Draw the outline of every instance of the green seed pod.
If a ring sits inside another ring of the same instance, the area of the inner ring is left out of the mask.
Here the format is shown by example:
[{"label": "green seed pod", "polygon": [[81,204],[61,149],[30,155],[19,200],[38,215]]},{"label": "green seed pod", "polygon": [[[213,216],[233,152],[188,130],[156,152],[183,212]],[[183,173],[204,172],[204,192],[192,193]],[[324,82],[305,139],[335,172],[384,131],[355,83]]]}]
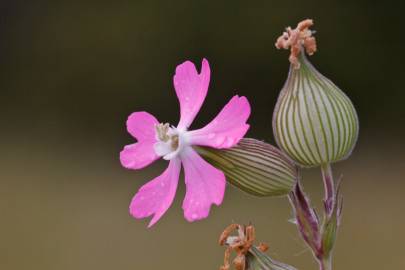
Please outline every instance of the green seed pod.
[{"label": "green seed pod", "polygon": [[289,60],[291,64],[288,77],[278,99],[273,115],[273,127],[274,135],[279,146],[293,159],[302,166],[307,167],[319,166],[339,161],[348,157],[351,153],[357,140],[359,128],[357,113],[351,101],[335,84],[316,70],[308,60],[305,53],[311,55],[315,53],[317,49],[316,41],[310,28],[313,24],[313,20],[307,19],[300,22],[295,29],[287,27],[285,32],[278,38],[275,46],[279,49],[291,50]]},{"label": "green seed pod", "polygon": [[331,81],[318,72],[307,59],[303,50],[299,57],[299,67],[291,65],[288,77],[278,99],[273,116],[273,128],[275,137],[278,144],[285,152],[299,164],[305,167],[317,166],[338,161],[347,158],[352,151],[357,140],[359,128],[357,113],[350,99]]},{"label": "green seed pod", "polygon": [[291,64],[288,77],[278,99],[273,116],[273,131],[278,145],[293,159],[303,167],[313,167],[338,161],[347,158],[352,151],[356,143],[359,130],[359,125],[356,111],[350,99],[331,81],[316,70],[306,57],[305,52],[311,55],[317,50],[315,38],[312,36],[313,32],[309,29],[313,24],[313,20],[304,20],[298,24],[296,29],[288,28],[277,40],[276,45],[277,49],[291,49],[290,59]]},{"label": "green seed pod", "polygon": [[285,154],[280,150],[264,142],[254,139],[244,138],[236,146],[229,149],[217,149],[206,147],[194,147],[209,163],[224,172],[227,181],[244,191],[255,196],[275,196],[286,195],[292,190],[296,183],[298,175],[298,169],[294,162]]}]

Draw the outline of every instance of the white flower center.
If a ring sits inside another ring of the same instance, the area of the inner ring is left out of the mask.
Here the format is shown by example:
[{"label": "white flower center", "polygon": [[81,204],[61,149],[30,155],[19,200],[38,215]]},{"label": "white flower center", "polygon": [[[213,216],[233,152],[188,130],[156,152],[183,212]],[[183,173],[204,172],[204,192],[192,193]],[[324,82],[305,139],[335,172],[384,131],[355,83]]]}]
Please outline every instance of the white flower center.
[{"label": "white flower center", "polygon": [[157,142],[154,145],[154,149],[156,154],[166,160],[170,160],[180,154],[184,147],[188,145],[187,140],[186,132],[179,130],[176,128],[171,126],[167,123],[161,123],[155,126],[156,132],[156,138]]}]

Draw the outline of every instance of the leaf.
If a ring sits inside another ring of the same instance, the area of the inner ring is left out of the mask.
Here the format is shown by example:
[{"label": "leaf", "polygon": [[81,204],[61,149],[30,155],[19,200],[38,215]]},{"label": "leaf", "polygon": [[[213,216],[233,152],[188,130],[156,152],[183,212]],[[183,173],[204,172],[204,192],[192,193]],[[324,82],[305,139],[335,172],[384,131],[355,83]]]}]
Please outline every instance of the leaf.
[{"label": "leaf", "polygon": [[302,237],[312,250],[316,252],[319,246],[319,230],[319,220],[317,215],[315,209],[311,206],[309,198],[303,191],[299,181],[298,182],[293,192],[291,192],[289,198],[292,204],[295,216],[297,226]]}]

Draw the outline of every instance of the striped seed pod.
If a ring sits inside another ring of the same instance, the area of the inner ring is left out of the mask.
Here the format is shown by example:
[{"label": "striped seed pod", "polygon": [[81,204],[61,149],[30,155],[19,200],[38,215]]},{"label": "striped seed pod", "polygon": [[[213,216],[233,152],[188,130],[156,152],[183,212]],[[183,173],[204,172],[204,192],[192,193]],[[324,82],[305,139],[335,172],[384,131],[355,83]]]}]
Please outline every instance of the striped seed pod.
[{"label": "striped seed pod", "polygon": [[300,165],[304,167],[314,167],[343,160],[349,156],[357,140],[359,128],[357,113],[350,99],[330,80],[318,72],[308,60],[302,47],[298,59],[298,64],[291,64],[287,80],[279,96],[273,115],[273,130],[278,145],[293,159]]},{"label": "striped seed pod", "polygon": [[255,196],[274,196],[287,195],[293,188],[297,181],[298,173],[298,169],[293,161],[285,154],[280,150],[267,143],[254,139],[244,138],[236,146],[229,149],[217,149],[206,147],[194,147],[209,163],[224,172],[227,181],[244,191]]}]

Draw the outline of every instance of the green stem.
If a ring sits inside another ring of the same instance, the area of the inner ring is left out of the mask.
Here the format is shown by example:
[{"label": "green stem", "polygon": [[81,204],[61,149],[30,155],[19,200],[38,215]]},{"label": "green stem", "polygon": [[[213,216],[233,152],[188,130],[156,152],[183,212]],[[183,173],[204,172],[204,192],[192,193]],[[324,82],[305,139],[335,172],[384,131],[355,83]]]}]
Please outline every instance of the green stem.
[{"label": "green stem", "polygon": [[329,163],[322,165],[321,167],[322,175],[324,186],[325,194],[324,199],[326,214],[329,218],[332,213],[335,202],[335,185],[334,181],[331,167]]},{"label": "green stem", "polygon": [[[329,229],[326,226],[330,225],[330,220],[334,219],[336,214],[335,211],[337,206],[336,203],[337,198],[336,197],[335,184],[332,171],[331,165],[329,163],[322,166],[321,167],[322,176],[323,180],[325,193],[324,198],[325,212],[324,221],[322,227],[322,238],[327,237],[326,239],[322,239],[321,252],[322,255],[318,259],[320,270],[332,270],[332,251],[328,244],[327,246],[325,241],[330,235],[324,235],[325,231]],[[336,231],[332,232],[335,236]]]},{"label": "green stem", "polygon": [[319,261],[320,270],[332,270],[332,267],[331,258],[326,258],[325,260],[325,258]]}]

